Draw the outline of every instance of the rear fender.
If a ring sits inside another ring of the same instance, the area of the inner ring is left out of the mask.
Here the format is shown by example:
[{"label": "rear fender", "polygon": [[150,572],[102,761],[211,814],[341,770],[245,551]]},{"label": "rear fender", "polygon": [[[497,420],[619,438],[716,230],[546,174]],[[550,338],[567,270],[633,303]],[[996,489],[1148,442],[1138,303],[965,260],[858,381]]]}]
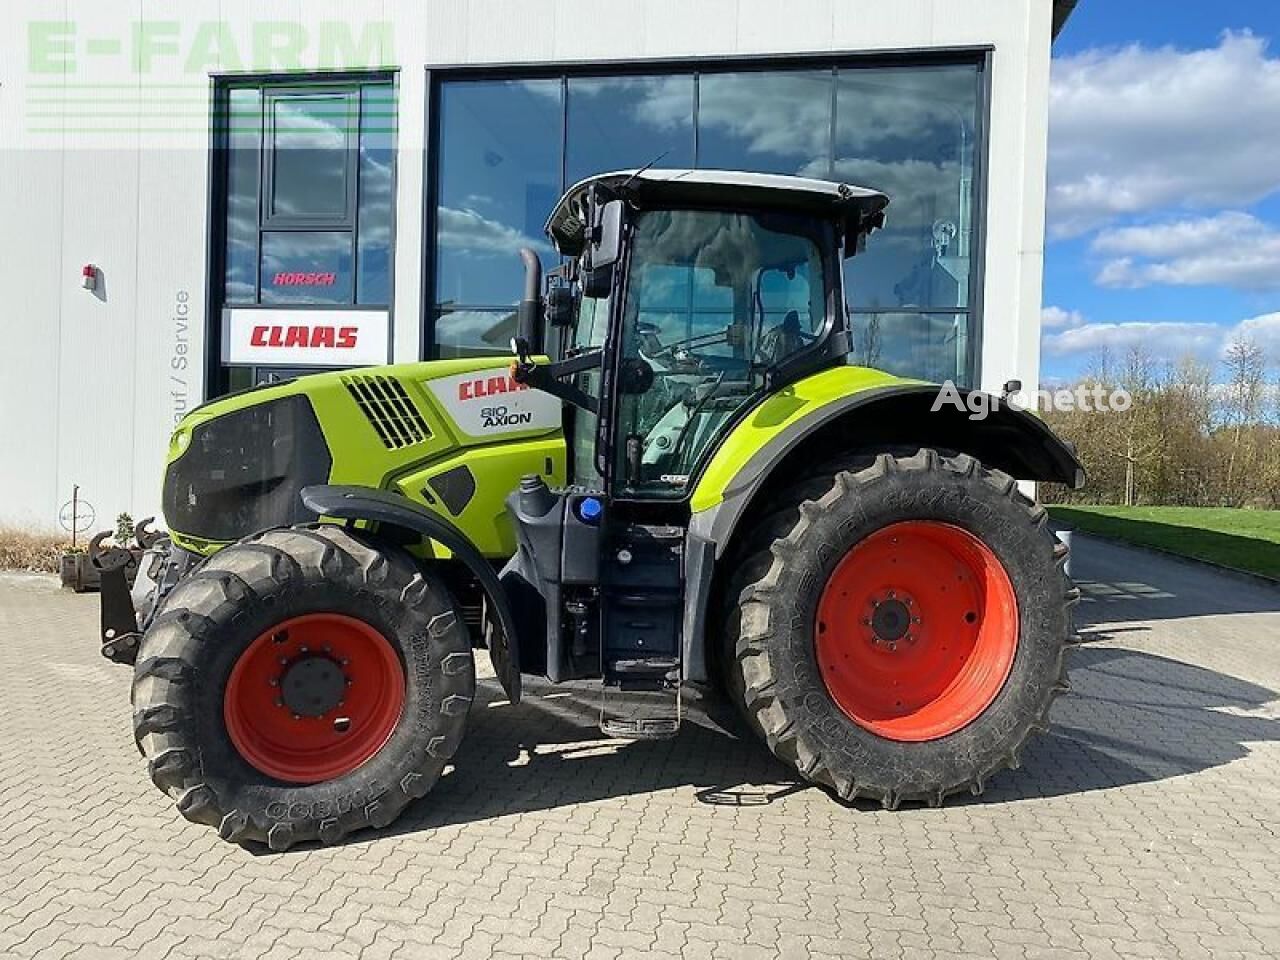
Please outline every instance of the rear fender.
[{"label": "rear fender", "polygon": [[846,452],[883,450],[898,447],[926,447],[964,453],[1019,480],[1059,483],[1075,489],[1084,483],[1084,471],[1073,450],[1035,415],[982,392],[901,380],[866,369],[845,367],[825,371],[795,385],[791,394],[771,399],[736,427],[713,456],[694,491],[686,554],[686,582],[698,585],[697,593],[686,606],[684,629],[686,676],[694,680],[705,679],[707,606],[717,562],[723,558],[742,521],[762,491],[801,477],[806,469]]},{"label": "rear fender", "polygon": [[441,516],[396,493],[365,487],[337,485],[317,485],[303,488],[301,497],[306,507],[322,517],[352,521],[367,521],[401,529],[436,542],[447,548],[477,579],[498,622],[502,636],[492,638],[490,654],[498,679],[511,702],[518,703],[521,695],[521,681],[516,623],[504,590],[492,566],[459,529]]}]

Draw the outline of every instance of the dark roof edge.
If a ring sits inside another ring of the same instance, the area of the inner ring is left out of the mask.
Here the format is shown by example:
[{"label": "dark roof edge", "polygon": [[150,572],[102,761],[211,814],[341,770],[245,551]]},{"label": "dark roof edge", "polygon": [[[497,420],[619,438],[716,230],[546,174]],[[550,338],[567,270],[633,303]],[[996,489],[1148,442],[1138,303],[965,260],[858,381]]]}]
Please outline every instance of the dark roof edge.
[{"label": "dark roof edge", "polygon": [[1056,39],[1080,0],[1053,0],[1052,31],[1052,38]]}]

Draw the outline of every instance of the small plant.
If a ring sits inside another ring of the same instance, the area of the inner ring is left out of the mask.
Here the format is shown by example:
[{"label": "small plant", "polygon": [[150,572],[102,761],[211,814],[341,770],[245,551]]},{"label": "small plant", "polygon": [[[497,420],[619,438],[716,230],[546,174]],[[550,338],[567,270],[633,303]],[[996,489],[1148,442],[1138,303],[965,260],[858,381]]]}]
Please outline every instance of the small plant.
[{"label": "small plant", "polygon": [[121,547],[128,548],[134,539],[135,525],[131,515],[127,512],[122,512],[117,516],[114,537],[115,543]]}]

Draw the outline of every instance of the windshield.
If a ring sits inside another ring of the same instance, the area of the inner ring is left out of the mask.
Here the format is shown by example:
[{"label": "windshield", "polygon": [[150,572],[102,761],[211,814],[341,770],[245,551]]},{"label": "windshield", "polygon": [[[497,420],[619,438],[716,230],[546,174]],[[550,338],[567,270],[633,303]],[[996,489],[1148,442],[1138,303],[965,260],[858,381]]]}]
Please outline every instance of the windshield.
[{"label": "windshield", "polygon": [[792,215],[719,211],[660,210],[637,216],[622,323],[617,477],[623,495],[682,497],[701,455],[731,422],[735,414],[764,388],[766,374],[816,342],[826,323],[826,283],[819,222]]}]

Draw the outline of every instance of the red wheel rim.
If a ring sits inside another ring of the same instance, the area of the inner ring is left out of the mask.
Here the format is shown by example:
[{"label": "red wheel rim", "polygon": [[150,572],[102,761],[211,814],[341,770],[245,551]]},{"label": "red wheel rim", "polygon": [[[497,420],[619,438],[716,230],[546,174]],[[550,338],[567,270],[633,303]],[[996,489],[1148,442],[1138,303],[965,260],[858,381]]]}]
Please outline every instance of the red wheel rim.
[{"label": "red wheel rim", "polygon": [[382,633],[360,619],[327,613],[306,615],[286,620],[256,638],[234,664],[224,695],[224,719],[229,736],[242,757],[259,771],[282,781],[307,785],[347,775],[377,753],[389,739],[404,709],[406,676],[397,653]]},{"label": "red wheel rim", "polygon": [[834,701],[854,723],[882,737],[897,741],[926,741],[949,735],[971,723],[991,705],[1009,676],[1017,646],[1019,610],[1007,572],[989,547],[964,529],[938,522],[913,521],[889,525],[854,545],[835,568],[820,597],[816,625],[816,655],[823,680]]}]

